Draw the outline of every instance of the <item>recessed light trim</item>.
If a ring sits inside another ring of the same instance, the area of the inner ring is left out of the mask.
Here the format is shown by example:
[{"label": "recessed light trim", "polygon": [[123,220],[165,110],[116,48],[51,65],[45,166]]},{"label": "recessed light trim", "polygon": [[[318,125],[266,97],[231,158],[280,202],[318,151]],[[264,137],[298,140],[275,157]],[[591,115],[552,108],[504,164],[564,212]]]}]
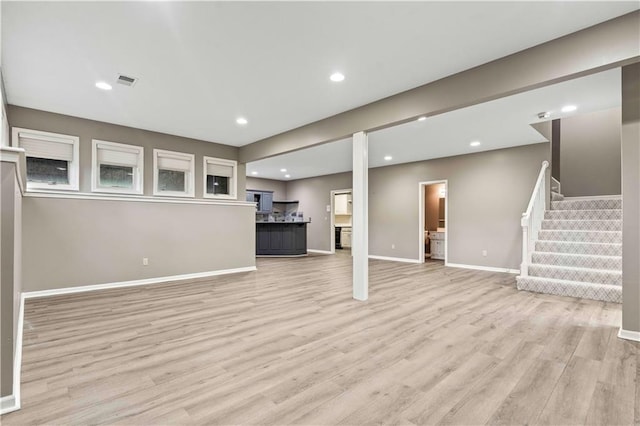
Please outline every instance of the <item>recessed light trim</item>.
[{"label": "recessed light trim", "polygon": [[563,107],[562,107],[561,111],[565,113],[569,112],[573,112],[573,111],[577,110],[577,106],[575,105],[567,105]]},{"label": "recessed light trim", "polygon": [[290,178],[291,177],[288,173],[287,175],[286,173],[285,178]]},{"label": "recessed light trim", "polygon": [[470,144],[471,147],[476,147],[481,145],[480,141],[472,141]]},{"label": "recessed light trim", "polygon": [[236,123],[239,125],[244,125],[248,124],[248,120],[246,118],[242,117],[238,117],[236,120]]},{"label": "recessed light trim", "polygon": [[330,79],[331,81],[336,82],[340,82],[344,80],[345,78],[345,77],[342,73],[338,72],[334,72],[336,73],[331,74]]},{"label": "recessed light trim", "polygon": [[282,168],[281,167],[280,172],[287,172],[287,169],[286,168]]},{"label": "recessed light trim", "polygon": [[417,121],[422,121],[426,120],[427,117],[426,116],[422,116],[418,118]]},{"label": "recessed light trim", "polygon": [[100,81],[95,83],[95,87],[100,88],[98,89],[109,91],[107,90],[112,90],[112,86],[109,84],[103,81]]},{"label": "recessed light trim", "polygon": [[256,171],[252,171],[251,174],[254,175],[258,175],[258,172]]},{"label": "recessed light trim", "polygon": [[392,160],[393,157],[389,155],[386,155],[384,158],[385,161],[389,161]]}]

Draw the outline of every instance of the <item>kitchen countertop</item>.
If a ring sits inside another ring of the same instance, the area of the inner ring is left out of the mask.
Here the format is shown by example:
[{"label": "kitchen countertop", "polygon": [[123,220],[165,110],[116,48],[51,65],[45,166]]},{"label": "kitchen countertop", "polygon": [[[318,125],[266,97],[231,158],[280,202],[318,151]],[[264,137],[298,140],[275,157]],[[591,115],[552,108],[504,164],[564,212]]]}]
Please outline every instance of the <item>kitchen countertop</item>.
[{"label": "kitchen countertop", "polygon": [[256,221],[257,224],[304,224],[312,222],[309,220],[304,220],[306,221]]}]

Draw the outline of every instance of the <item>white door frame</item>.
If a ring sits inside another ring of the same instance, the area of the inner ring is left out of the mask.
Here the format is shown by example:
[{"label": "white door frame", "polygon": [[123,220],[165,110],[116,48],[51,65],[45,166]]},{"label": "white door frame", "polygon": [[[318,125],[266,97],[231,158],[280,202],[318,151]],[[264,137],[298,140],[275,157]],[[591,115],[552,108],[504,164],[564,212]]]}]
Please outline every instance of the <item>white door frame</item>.
[{"label": "white door frame", "polygon": [[424,236],[425,228],[425,187],[434,184],[444,184],[445,186],[445,244],[445,260],[444,258],[445,265],[448,265],[448,234],[449,226],[448,211],[449,207],[448,196],[449,198],[448,181],[446,178],[441,180],[427,181],[418,183],[419,193],[419,219],[418,230],[420,238],[419,239],[419,259],[421,264],[425,262]]},{"label": "white door frame", "polygon": [[335,195],[339,194],[348,193],[352,193],[352,189],[341,189],[339,190],[331,190],[330,193],[330,236],[330,250],[332,254],[335,254],[335,205],[334,198],[335,200]]}]

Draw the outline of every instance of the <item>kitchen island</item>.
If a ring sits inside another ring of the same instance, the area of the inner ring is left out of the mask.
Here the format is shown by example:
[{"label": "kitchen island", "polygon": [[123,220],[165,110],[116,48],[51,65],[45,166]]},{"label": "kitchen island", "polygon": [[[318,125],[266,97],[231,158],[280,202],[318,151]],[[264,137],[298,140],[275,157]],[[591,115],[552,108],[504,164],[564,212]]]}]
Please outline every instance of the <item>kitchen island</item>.
[{"label": "kitchen island", "polygon": [[307,225],[308,221],[256,221],[256,256],[306,256],[307,252]]}]

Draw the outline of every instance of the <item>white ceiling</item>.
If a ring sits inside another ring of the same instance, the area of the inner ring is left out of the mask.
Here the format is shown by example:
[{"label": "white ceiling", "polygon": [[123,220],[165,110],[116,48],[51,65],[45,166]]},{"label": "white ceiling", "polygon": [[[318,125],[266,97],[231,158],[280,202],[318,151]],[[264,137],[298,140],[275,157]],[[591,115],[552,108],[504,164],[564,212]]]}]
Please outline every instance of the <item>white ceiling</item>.
[{"label": "white ceiling", "polygon": [[[2,63],[8,103],[161,132],[240,146],[426,83],[638,9],[639,2],[570,2],[169,2],[2,2]],[[118,72],[141,78],[133,89],[113,84]],[[327,77],[337,69],[347,76],[342,83],[331,83]],[[111,92],[100,91],[93,86],[100,79],[115,85]],[[248,118],[249,124],[241,128],[234,121],[239,115]]]},{"label": "white ceiling", "polygon": [[[537,116],[538,112],[549,111],[552,119],[617,107],[621,105],[621,81],[620,68],[608,71],[458,110],[370,133],[369,138],[369,164],[371,168],[390,165],[529,144],[547,141],[542,135],[529,125],[542,121]],[[280,180],[291,180],[348,171],[352,170],[351,140],[347,139],[254,162],[247,164],[247,175]],[[559,110],[566,105],[575,105],[579,108],[575,112],[563,113]],[[480,141],[481,145],[475,148],[470,146],[470,141]],[[285,168],[292,178],[286,179],[280,168]],[[393,156],[391,161],[383,160],[386,155]],[[251,175],[255,170],[259,175]]]}]

